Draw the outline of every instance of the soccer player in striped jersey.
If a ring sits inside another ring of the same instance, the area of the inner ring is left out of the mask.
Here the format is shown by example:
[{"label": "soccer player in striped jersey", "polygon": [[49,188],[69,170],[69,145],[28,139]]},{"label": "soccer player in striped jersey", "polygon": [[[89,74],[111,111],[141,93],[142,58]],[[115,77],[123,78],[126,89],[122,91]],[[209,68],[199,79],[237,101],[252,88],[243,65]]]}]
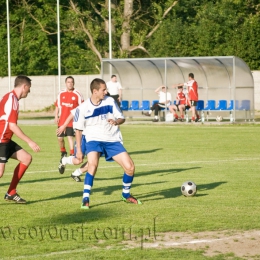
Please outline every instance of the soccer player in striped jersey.
[{"label": "soccer player in striped jersey", "polygon": [[19,182],[32,161],[32,156],[20,146],[11,139],[14,134],[20,139],[27,143],[35,153],[36,152],[40,151],[40,146],[31,139],[23,132],[17,124],[19,109],[19,100],[26,97],[30,91],[31,85],[31,79],[26,76],[21,75],[16,77],[14,84],[14,89],[10,92],[4,95],[0,101],[0,178],[3,176],[6,164],[10,158],[20,161],[14,170],[12,179],[8,190],[4,197],[5,201],[13,201],[22,204],[26,203],[26,200],[22,199],[17,192],[16,188]]},{"label": "soccer player in striped jersey", "polygon": [[[82,96],[79,91],[77,91],[74,87],[75,82],[73,76],[69,76],[65,79],[66,89],[61,91],[59,94],[55,103],[56,108],[55,111],[55,121],[58,125],[58,127],[59,127],[64,124],[65,120],[67,119],[70,114],[70,111],[75,108],[79,105],[84,101]],[[68,136],[67,137],[69,143],[70,155],[74,155],[74,139],[73,120],[71,120],[67,126],[65,131],[61,133],[61,134],[57,136],[61,154],[61,158],[68,155],[66,150],[64,137]],[[59,163],[58,169],[61,174],[63,174],[65,169],[62,167],[61,160],[60,161],[60,165]]]},{"label": "soccer player in striped jersey", "polygon": [[86,100],[86,101],[76,108],[73,125],[76,133],[76,143],[77,149],[76,156],[80,161],[84,157],[81,148],[82,135],[85,136],[86,147],[88,162],[88,171],[85,176],[83,196],[81,208],[84,209],[89,209],[89,199],[91,190],[93,185],[94,177],[96,173],[100,156],[104,154],[106,161],[116,161],[124,170],[123,179],[123,186],[121,199],[125,202],[136,204],[141,204],[141,201],[137,199],[130,194],[130,190],[134,177],[135,167],[131,158],[122,144],[122,136],[119,127],[119,125],[125,122],[124,116],[112,97],[106,96],[107,92],[106,83],[101,79],[96,78],[90,83],[91,97]]}]

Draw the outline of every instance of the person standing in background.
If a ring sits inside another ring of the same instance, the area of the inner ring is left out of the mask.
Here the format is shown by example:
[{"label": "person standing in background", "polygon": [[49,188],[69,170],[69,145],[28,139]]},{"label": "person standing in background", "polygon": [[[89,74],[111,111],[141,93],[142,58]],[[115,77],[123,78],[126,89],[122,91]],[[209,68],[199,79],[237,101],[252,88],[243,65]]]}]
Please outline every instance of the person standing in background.
[{"label": "person standing in background", "polygon": [[[59,127],[64,124],[64,123],[70,114],[70,111],[80,105],[84,101],[82,96],[79,91],[77,91],[74,87],[75,82],[73,76],[69,76],[65,79],[66,89],[60,92],[55,103],[56,108],[55,111],[55,121]],[[65,156],[67,156],[67,150],[66,150],[64,137],[68,136],[67,137],[70,151],[70,155],[74,155],[74,135],[75,137],[73,126],[73,120],[71,120],[67,126],[64,132],[63,132],[57,136],[61,154],[60,163],[58,167],[59,172],[62,174],[64,173],[65,169],[62,163],[61,164],[61,159]]]},{"label": "person standing in background", "polygon": [[117,77],[116,75],[112,75],[111,78],[111,80],[106,83],[107,89],[108,93],[109,91],[110,97],[111,97],[115,100],[119,108],[120,108],[122,99],[122,87],[120,83],[120,82],[117,81]]}]

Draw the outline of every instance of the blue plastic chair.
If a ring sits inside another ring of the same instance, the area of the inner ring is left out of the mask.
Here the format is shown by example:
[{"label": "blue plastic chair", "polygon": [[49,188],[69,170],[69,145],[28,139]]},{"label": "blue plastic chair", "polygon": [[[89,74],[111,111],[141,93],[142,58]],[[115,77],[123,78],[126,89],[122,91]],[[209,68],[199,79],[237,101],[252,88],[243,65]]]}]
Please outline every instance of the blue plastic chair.
[{"label": "blue plastic chair", "polygon": [[216,106],[215,110],[227,110],[227,100],[219,100],[218,103],[217,108]]},{"label": "blue plastic chair", "polygon": [[205,111],[211,110],[215,110],[216,104],[215,100],[208,100],[206,106],[203,110],[207,110]]},{"label": "blue plastic chair", "polygon": [[152,107],[155,103],[159,103],[159,100],[153,100],[152,103]]},{"label": "blue plastic chair", "polygon": [[132,100],[131,103],[129,110],[139,110],[139,101],[137,100]]},{"label": "blue plastic chair", "polygon": [[204,109],[204,100],[198,100],[196,108],[197,111],[200,111]]},{"label": "blue plastic chair", "polygon": [[122,100],[121,103],[121,107],[120,105],[121,110],[127,111],[129,106],[129,101],[127,100]]},{"label": "blue plastic chair", "polygon": [[138,109],[141,110],[150,110],[150,101],[148,100],[143,100],[140,108]]},{"label": "blue plastic chair", "polygon": [[250,100],[243,100],[242,99],[241,104],[238,109],[239,110],[250,110]]},{"label": "blue plastic chair", "polygon": [[234,110],[234,100],[230,100],[229,104],[227,108],[227,110]]}]

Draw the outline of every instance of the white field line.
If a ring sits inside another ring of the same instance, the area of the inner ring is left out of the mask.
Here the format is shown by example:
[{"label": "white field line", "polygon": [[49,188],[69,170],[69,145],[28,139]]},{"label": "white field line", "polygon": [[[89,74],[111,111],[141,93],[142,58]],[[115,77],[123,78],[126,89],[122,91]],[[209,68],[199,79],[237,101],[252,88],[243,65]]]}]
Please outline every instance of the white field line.
[{"label": "white field line", "polygon": [[[168,165],[193,164],[214,164],[235,162],[244,161],[256,161],[260,160],[260,157],[255,157],[257,158],[237,158],[226,160],[219,160],[199,161],[185,161],[181,162],[181,161],[165,163],[164,162],[148,163],[139,164],[135,164],[136,167],[145,167],[150,166],[154,168],[155,167],[160,167],[163,165]],[[26,174],[49,173],[52,172],[56,172],[59,170],[55,169],[50,169],[52,170],[40,171],[26,171]],[[113,165],[99,166],[98,169],[115,168],[119,168],[121,167],[117,164],[112,163],[114,164]],[[11,175],[13,174],[12,172],[8,172],[3,175]],[[72,166],[74,165],[69,165]]]}]

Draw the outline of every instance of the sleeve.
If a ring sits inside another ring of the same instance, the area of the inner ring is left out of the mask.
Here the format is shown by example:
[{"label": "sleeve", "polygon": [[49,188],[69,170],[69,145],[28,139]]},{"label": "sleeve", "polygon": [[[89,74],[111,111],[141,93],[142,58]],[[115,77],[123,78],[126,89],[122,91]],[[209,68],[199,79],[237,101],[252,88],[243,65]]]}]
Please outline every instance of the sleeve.
[{"label": "sleeve", "polygon": [[15,99],[14,101],[14,97],[9,96],[8,100],[5,104],[4,109],[6,115],[8,116],[7,121],[7,122],[12,123],[17,123],[18,115],[18,103]]},{"label": "sleeve", "polygon": [[80,106],[74,109],[76,111],[73,111],[74,115],[73,124],[73,129],[75,129],[83,131],[85,127],[83,126],[85,126],[85,122],[84,113],[82,106]]},{"label": "sleeve", "polygon": [[120,109],[117,104],[114,100],[115,99],[111,98],[111,101],[113,105],[113,116],[117,119],[119,118],[124,119],[124,117]]}]

